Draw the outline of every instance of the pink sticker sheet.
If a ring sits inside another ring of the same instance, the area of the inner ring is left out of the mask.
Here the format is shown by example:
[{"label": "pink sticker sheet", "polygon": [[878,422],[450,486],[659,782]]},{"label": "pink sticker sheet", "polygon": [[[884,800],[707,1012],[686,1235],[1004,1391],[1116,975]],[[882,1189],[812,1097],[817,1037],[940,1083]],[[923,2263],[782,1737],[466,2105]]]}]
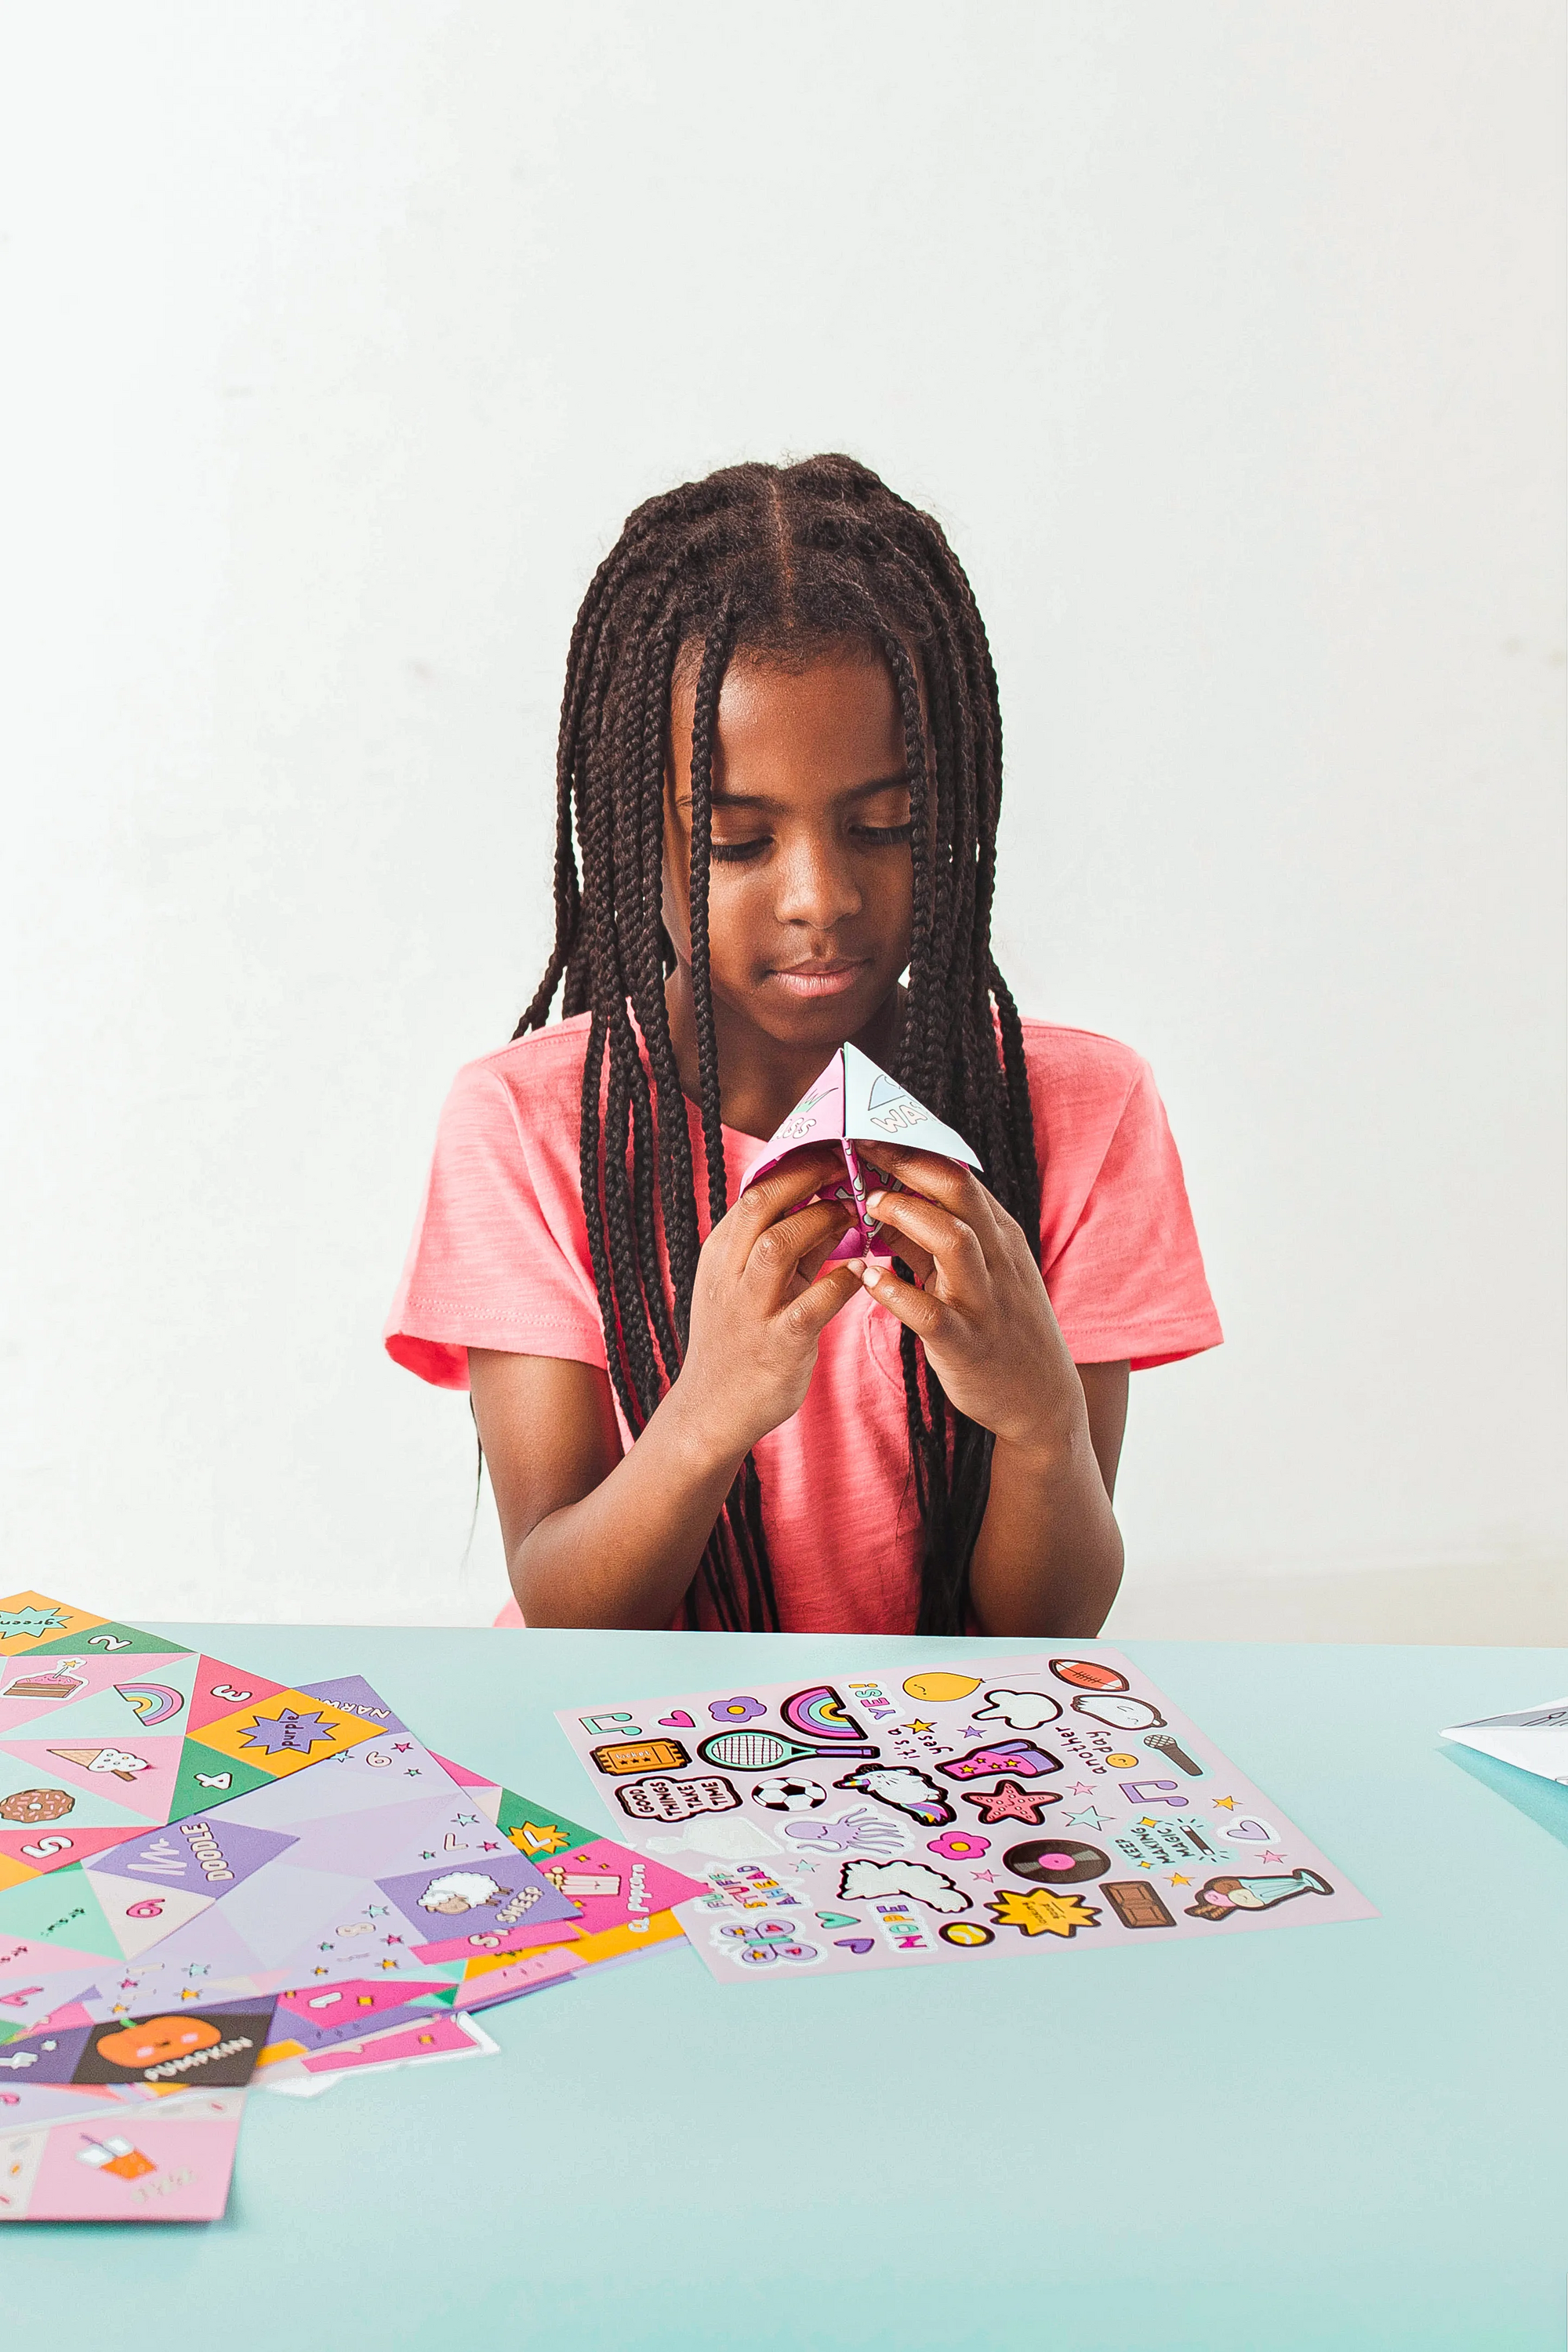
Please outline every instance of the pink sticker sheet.
[{"label": "pink sticker sheet", "polygon": [[174,2221],[218,2220],[226,2207],[246,2093],[234,2091],[79,2117],[41,2129],[12,2131],[0,2123],[0,2221]]},{"label": "pink sticker sheet", "polygon": [[935,1117],[902,1085],[851,1044],[842,1046],[742,1177],[742,1192],[795,1152],[830,1140],[840,1145],[846,1173],[810,1196],[813,1201],[838,1200],[855,1214],[856,1223],[832,1255],[835,1260],[866,1255],[887,1263],[893,1255],[864,1205],[868,1189],[903,1189],[893,1177],[877,1171],[876,1148],[879,1139],[936,1153],[979,1170],[980,1160],[963,1138]]},{"label": "pink sticker sheet", "polygon": [[1124,1656],[1102,1644],[1064,1643],[1060,1650],[969,1670],[943,1664],[901,1677],[865,1674],[814,1685],[761,1684],[561,1713],[558,1718],[625,1843],[707,1880],[707,1893],[677,1906],[675,1916],[721,1982],[991,1959],[1010,1950],[1105,1949],[1142,1938],[1226,1939],[1286,1927],[1377,1916],[1375,1909],[1329,1859]]}]

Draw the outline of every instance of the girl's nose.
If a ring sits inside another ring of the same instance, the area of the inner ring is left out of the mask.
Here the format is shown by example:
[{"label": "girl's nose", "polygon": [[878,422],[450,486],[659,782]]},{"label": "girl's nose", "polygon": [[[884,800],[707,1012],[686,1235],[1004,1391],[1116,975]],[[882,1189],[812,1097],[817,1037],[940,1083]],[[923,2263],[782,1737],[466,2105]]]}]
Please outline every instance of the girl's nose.
[{"label": "girl's nose", "polygon": [[792,845],[778,864],[779,889],[776,911],[779,921],[826,930],[862,911],[862,897],[849,862],[838,844],[805,839]]}]

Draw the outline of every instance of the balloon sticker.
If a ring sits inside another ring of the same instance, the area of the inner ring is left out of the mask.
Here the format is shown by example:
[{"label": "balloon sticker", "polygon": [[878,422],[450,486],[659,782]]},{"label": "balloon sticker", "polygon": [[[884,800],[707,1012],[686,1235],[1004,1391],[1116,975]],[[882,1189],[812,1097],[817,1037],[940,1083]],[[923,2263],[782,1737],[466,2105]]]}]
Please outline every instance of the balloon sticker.
[{"label": "balloon sticker", "polygon": [[907,1677],[902,1685],[904,1692],[914,1700],[925,1704],[940,1704],[954,1702],[966,1698],[981,1687],[979,1678],[944,1671],[936,1670]]}]

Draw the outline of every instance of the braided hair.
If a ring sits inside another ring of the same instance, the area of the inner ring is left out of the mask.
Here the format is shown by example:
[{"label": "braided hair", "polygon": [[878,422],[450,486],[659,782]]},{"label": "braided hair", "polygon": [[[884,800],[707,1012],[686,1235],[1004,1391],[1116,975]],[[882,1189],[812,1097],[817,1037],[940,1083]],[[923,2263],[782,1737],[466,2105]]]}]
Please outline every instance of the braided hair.
[{"label": "braided hair", "polygon": [[[582,1197],[612,1386],[635,1438],[676,1376],[682,1358],[700,1239],[693,1149],[664,993],[675,955],[661,919],[666,763],[672,684],[695,673],[691,772],[690,956],[709,1226],[728,1207],[707,921],[715,717],[726,666],[738,653],[795,664],[852,643],[887,664],[901,715],[910,799],[913,900],[910,956],[895,1074],[926,1106],[975,1145],[991,1192],[1020,1223],[1038,1261],[1038,1175],[1019,1013],[990,952],[990,923],[1001,787],[1001,719],[987,637],[968,582],[938,524],[850,457],[826,454],[791,466],[738,465],[648,500],[634,511],[586,593],[571,638],[558,742],[553,950],[515,1036],[543,1026],[559,989],[563,1017],[589,1013],[580,1127]],[[991,1435],[953,1409],[907,1328],[900,1344],[914,1485],[924,1532],[918,1632],[963,1633],[967,1624],[969,1570],[989,1490]],[[697,1624],[700,1597],[723,1629],[773,1630],[779,1622],[756,1467],[748,1454],[725,1501],[686,1600],[687,1622]]]}]

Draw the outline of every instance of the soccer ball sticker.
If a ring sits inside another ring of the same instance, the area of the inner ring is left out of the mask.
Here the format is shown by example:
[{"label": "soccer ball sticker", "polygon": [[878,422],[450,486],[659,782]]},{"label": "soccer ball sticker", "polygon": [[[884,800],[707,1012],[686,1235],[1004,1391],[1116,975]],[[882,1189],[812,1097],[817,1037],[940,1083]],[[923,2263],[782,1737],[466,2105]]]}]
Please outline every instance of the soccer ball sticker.
[{"label": "soccer ball sticker", "polygon": [[780,1778],[772,1778],[754,1783],[752,1793],[754,1801],[767,1809],[794,1813],[808,1811],[823,1804],[826,1799],[826,1790],[818,1784],[805,1780]]}]

